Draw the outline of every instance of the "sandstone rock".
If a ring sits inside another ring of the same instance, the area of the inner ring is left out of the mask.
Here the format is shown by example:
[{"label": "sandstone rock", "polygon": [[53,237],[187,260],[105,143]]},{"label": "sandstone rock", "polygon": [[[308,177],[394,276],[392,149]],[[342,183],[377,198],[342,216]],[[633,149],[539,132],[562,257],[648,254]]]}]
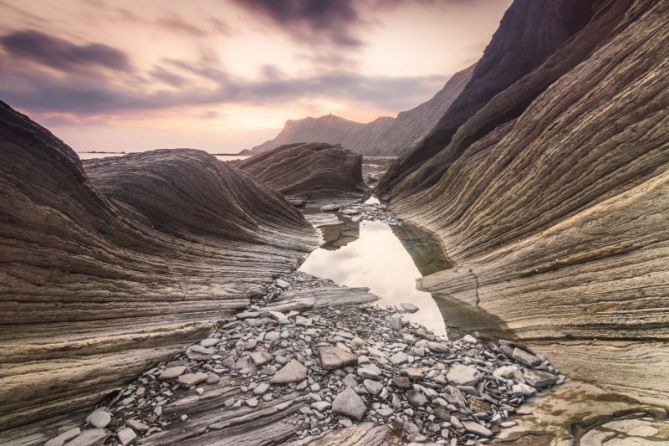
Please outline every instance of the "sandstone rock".
[{"label": "sandstone rock", "polygon": [[170,367],[165,369],[159,376],[159,380],[164,380],[173,379],[178,377],[184,373],[186,369],[186,366],[176,366],[174,367]]},{"label": "sandstone rock", "polygon": [[337,395],[333,402],[332,407],[333,412],[337,414],[346,416],[355,420],[360,421],[363,417],[367,409],[365,402],[362,399],[354,390],[347,386],[344,390]]},{"label": "sandstone rock", "polygon": [[558,381],[558,377],[551,373],[539,370],[525,370],[523,374],[527,384],[535,388],[539,389],[551,386]]},{"label": "sandstone rock", "polygon": [[476,384],[480,378],[480,372],[476,368],[469,366],[458,364],[454,364],[449,370],[445,378],[451,383],[460,386],[468,386]]},{"label": "sandstone rock", "polygon": [[103,429],[98,428],[92,429],[85,430],[75,438],[65,443],[65,446],[101,446],[104,442],[106,438],[110,435],[109,431]]},{"label": "sandstone rock", "polygon": [[44,446],[63,446],[67,441],[72,439],[78,436],[82,431],[78,428],[73,428],[47,441]]},{"label": "sandstone rock", "polygon": [[137,438],[137,434],[130,428],[129,427],[125,427],[123,428],[117,432],[117,436],[122,445],[126,446],[127,445],[131,442]]},{"label": "sandstone rock", "polygon": [[358,360],[356,356],[351,353],[336,347],[330,346],[319,347],[319,355],[322,368],[328,370],[334,369],[357,364]]},{"label": "sandstone rock", "polygon": [[299,382],[307,378],[307,368],[301,363],[295,360],[292,360],[284,366],[269,379],[272,384],[283,384]]},{"label": "sandstone rock", "polygon": [[184,387],[188,388],[196,385],[206,381],[208,377],[208,373],[198,372],[196,373],[190,373],[184,374],[178,377],[178,382]]}]

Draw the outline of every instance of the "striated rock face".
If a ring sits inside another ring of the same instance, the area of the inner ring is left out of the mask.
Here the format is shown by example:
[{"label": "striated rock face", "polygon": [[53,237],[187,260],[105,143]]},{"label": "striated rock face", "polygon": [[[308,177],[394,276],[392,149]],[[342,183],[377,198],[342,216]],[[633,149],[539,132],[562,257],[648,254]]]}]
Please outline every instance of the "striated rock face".
[{"label": "striated rock face", "polygon": [[278,136],[243,153],[254,154],[268,152],[282,145],[303,142],[321,141],[340,145],[365,155],[398,155],[404,152],[415,142],[427,134],[458,96],[469,80],[474,69],[473,65],[454,74],[439,92],[429,100],[410,110],[400,112],[396,118],[382,117],[365,124],[352,121],[333,115],[329,115],[316,118],[311,117],[296,121],[288,121]]},{"label": "striated rock face", "polygon": [[89,405],[116,388],[150,364],[180,350],[183,345],[205,336],[222,316],[245,305],[275,275],[288,272],[317,241],[307,222],[278,194],[258,183],[246,173],[229,167],[206,154],[192,150],[160,151],[86,163],[85,171],[74,152],[46,130],[0,102],[0,306],[0,430],[10,437],[17,432],[5,430],[33,422],[48,423],[49,419]]},{"label": "striated rock face", "polygon": [[[394,211],[436,232],[456,267],[422,278],[422,288],[472,306],[492,315],[521,338],[664,339],[663,356],[668,358],[669,314],[666,303],[669,292],[669,197],[669,64],[669,6],[666,2],[617,0],[593,3],[591,12],[570,1],[516,1],[506,15],[467,87],[442,119],[438,129],[382,179],[381,189]],[[506,45],[514,41],[522,48],[535,48],[536,41],[547,42],[551,36],[560,38],[539,49],[532,64],[516,63],[527,67],[497,85],[495,97],[469,94],[487,89],[491,82],[482,74],[508,67]],[[564,24],[544,39],[532,38],[534,26],[550,30],[555,19]],[[657,386],[657,380],[635,377],[644,385]],[[475,101],[479,104],[465,113],[462,103]],[[647,375],[660,373],[649,364]],[[669,387],[661,385],[665,400]]]},{"label": "striated rock face", "polygon": [[369,192],[362,179],[362,156],[345,149],[338,145],[333,145],[325,143],[311,143],[286,145],[270,152],[258,155],[239,162],[238,167],[246,171],[271,188],[288,196],[312,200],[339,198],[359,198]]}]

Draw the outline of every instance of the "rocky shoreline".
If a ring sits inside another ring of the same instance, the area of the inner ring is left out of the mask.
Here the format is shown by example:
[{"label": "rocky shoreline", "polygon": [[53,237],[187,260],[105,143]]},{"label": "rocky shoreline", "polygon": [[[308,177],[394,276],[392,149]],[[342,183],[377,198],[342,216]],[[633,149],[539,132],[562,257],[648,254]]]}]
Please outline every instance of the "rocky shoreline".
[{"label": "rocky shoreline", "polygon": [[[88,416],[84,425],[48,441],[47,446],[139,443],[144,444],[267,444],[263,442],[245,443],[238,435],[247,435],[261,427],[268,427],[263,433],[274,441],[300,440],[302,445],[342,428],[357,430],[381,429],[373,437],[401,439],[406,442],[473,445],[486,443],[497,431],[515,424],[507,419],[513,414],[523,414],[518,408],[531,395],[565,380],[545,358],[511,342],[484,342],[468,336],[454,342],[440,338],[419,325],[403,322],[401,312],[416,310],[410,303],[399,308],[380,308],[370,303],[376,298],[364,289],[350,289],[297,271],[276,280],[243,311],[221,322],[219,329],[209,337],[191,345],[173,359],[148,370]],[[308,300],[334,291],[353,293],[354,298],[327,298],[328,312]]]}]

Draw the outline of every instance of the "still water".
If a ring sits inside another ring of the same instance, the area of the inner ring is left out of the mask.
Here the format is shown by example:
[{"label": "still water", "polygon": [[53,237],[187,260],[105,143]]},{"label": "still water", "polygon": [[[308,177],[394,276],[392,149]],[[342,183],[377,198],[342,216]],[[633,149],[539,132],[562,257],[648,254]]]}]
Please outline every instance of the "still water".
[{"label": "still water", "polygon": [[324,243],[320,247],[312,252],[299,269],[303,272],[330,279],[341,285],[356,287],[369,287],[371,292],[380,297],[376,304],[396,306],[402,303],[412,303],[421,309],[417,313],[407,314],[403,318],[422,324],[439,335],[446,336],[446,327],[442,314],[431,294],[416,289],[416,279],[421,277],[422,273],[429,273],[448,266],[446,258],[435,248],[434,242],[428,234],[411,225],[393,226],[377,221],[365,221],[358,223],[346,220],[339,224],[319,226]]}]

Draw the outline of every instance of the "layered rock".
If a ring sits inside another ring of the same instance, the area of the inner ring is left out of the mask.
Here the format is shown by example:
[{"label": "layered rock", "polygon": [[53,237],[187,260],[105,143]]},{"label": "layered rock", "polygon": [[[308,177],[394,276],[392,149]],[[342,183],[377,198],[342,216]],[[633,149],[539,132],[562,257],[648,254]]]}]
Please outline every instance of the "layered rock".
[{"label": "layered rock", "polygon": [[238,167],[250,173],[256,178],[273,189],[289,197],[309,200],[332,199],[357,199],[369,193],[368,189],[362,178],[362,156],[354,153],[339,146],[326,143],[289,144],[270,152],[254,156],[239,162]]},{"label": "layered rock", "polygon": [[[667,225],[669,178],[669,87],[669,6],[665,2],[619,0],[593,3],[565,1],[514,2],[462,94],[445,115],[436,131],[382,179],[381,189],[394,211],[436,232],[457,266],[421,279],[423,288],[491,314],[523,339],[551,338],[668,339],[669,313],[664,303],[668,294],[669,230]],[[484,74],[505,71],[511,75],[495,82]],[[641,385],[657,386],[657,380],[636,376]],[[535,25],[545,31],[545,39],[534,38]],[[520,60],[504,48],[517,47]],[[525,68],[506,71],[513,63]],[[659,373],[651,364],[646,374]],[[669,394],[666,384],[658,393]]]},{"label": "layered rock", "polygon": [[271,151],[282,145],[303,142],[321,141],[340,145],[365,155],[398,155],[405,152],[410,146],[428,133],[458,96],[469,80],[474,69],[474,65],[454,74],[437,94],[427,101],[410,110],[400,112],[396,118],[382,117],[368,123],[360,123],[332,115],[315,118],[311,117],[295,121],[289,120],[275,138],[242,153],[255,154]]},{"label": "layered rock", "polygon": [[0,301],[3,310],[0,314],[0,430],[2,439],[15,439],[31,429],[21,427],[38,419],[43,426],[60,414],[73,414],[75,409],[88,406],[154,362],[181,349],[185,343],[204,336],[228,312],[246,305],[274,275],[290,271],[317,240],[307,222],[280,195],[255,181],[249,174],[232,168],[203,153],[189,150],[160,151],[86,163],[86,172],[74,152],[60,140],[22,114],[0,102],[0,262]]}]

